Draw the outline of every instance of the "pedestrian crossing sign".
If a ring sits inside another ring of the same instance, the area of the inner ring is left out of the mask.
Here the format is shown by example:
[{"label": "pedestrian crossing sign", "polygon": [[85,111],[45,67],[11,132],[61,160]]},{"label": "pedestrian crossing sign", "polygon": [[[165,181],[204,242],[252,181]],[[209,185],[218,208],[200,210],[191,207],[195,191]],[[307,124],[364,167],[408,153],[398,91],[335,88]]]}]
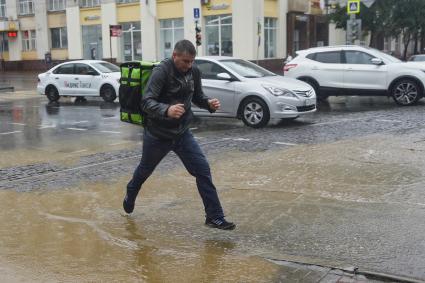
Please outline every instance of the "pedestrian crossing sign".
[{"label": "pedestrian crossing sign", "polygon": [[360,11],[360,0],[348,0],[347,7],[347,14],[358,14]]}]

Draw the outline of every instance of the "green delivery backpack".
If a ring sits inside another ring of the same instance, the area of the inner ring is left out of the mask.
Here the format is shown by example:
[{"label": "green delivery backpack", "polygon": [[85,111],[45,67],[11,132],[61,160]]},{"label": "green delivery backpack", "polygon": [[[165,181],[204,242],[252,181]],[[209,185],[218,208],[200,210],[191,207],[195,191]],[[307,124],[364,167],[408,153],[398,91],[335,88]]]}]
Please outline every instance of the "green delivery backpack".
[{"label": "green delivery backpack", "polygon": [[144,89],[149,79],[153,69],[158,63],[142,61],[135,61],[133,62],[127,62],[120,65],[121,74],[119,91],[120,113],[120,121],[126,122],[142,126],[144,125],[144,117],[139,105],[144,92]]}]

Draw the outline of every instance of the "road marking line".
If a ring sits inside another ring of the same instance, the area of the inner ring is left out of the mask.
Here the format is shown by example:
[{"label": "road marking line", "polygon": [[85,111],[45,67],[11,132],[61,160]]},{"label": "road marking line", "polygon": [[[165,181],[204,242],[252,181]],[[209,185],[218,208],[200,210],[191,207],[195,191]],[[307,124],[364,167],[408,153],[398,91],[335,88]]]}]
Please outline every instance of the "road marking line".
[{"label": "road marking line", "polygon": [[346,119],[335,121],[319,123],[314,123],[306,126],[319,126],[323,125],[334,124],[346,122],[353,121],[364,120],[364,118],[360,118],[362,119]]},{"label": "road marking line", "polygon": [[379,119],[374,120],[378,122],[382,122],[397,123],[402,123],[402,121],[398,120],[394,120],[380,119]]},{"label": "road marking line", "polygon": [[250,139],[242,138],[237,138],[233,139],[233,141],[250,141]]},{"label": "road marking line", "polygon": [[26,124],[22,123],[11,122],[8,124],[17,125],[26,126]]},{"label": "road marking line", "polygon": [[123,141],[125,142],[120,142],[109,144],[110,146],[114,146],[124,144],[129,143],[129,141]]},{"label": "road marking line", "polygon": [[273,142],[274,144],[283,145],[293,146],[298,145],[293,143],[279,142]]},{"label": "road marking line", "polygon": [[99,132],[106,133],[119,134],[121,134],[121,132],[113,131],[101,131]]},{"label": "road marking line", "polygon": [[194,128],[190,128],[190,130],[197,130],[199,128],[195,127]]},{"label": "road marking line", "polygon": [[67,128],[65,129],[80,131],[85,131],[88,129],[79,128],[75,128],[69,127],[71,128]]},{"label": "road marking line", "polygon": [[57,126],[54,125],[43,125],[45,126],[42,125],[37,128],[39,129],[54,128]]},{"label": "road marking line", "polygon": [[5,135],[17,133],[21,133],[23,131],[11,131],[13,132],[8,132],[0,133],[0,135]]},{"label": "road marking line", "polygon": [[86,123],[90,121],[85,121],[87,120],[83,121],[79,121],[73,123],[75,124]]},{"label": "road marking line", "polygon": [[112,117],[103,117],[103,119],[114,119],[118,118],[114,116]]},{"label": "road marking line", "polygon": [[88,149],[81,149],[83,150],[79,150],[71,152],[68,154],[72,154],[84,152],[88,151]]}]

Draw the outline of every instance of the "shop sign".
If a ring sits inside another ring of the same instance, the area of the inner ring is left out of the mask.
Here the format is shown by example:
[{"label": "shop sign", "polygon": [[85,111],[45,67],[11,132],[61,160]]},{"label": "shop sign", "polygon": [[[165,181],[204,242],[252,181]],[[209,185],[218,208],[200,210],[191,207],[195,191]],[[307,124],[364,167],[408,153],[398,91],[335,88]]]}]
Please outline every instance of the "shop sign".
[{"label": "shop sign", "polygon": [[98,15],[94,15],[90,16],[86,16],[84,19],[87,21],[98,20],[100,19],[100,16]]},{"label": "shop sign", "polygon": [[229,4],[223,3],[222,4],[208,5],[207,8],[209,10],[225,10],[229,8],[230,6]]},{"label": "shop sign", "polygon": [[120,37],[122,34],[122,26],[120,25],[109,25],[110,31],[110,36],[113,37]]}]

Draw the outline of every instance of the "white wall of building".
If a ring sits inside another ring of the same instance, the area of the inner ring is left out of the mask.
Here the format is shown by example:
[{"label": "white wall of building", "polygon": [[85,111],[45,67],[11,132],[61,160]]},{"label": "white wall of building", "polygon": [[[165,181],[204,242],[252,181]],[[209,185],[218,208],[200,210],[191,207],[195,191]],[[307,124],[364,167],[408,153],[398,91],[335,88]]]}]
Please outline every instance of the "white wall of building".
[{"label": "white wall of building", "polygon": [[[113,25],[117,24],[117,19],[116,4],[113,0],[112,2],[103,4],[101,6],[102,31],[102,42],[103,58],[117,58],[117,46],[118,44],[117,37],[110,37],[110,30],[109,25]],[[111,48],[112,50],[112,57],[111,54]]]},{"label": "white wall of building", "polygon": [[35,10],[36,37],[37,45],[37,59],[44,59],[45,53],[49,51],[49,32],[47,18],[47,6],[46,1],[38,1],[34,8]]},{"label": "white wall of building", "polygon": [[157,48],[158,44],[157,35],[157,30],[158,26],[156,16],[156,0],[149,0],[146,6],[146,1],[142,1],[140,6],[141,12],[141,22],[142,44],[142,56],[143,60],[148,61],[156,61],[158,57],[158,52]]},{"label": "white wall of building", "polygon": [[279,0],[278,4],[279,10],[278,17],[277,36],[276,41],[277,39],[277,50],[276,55],[277,57],[286,58],[287,56],[287,20],[288,4],[288,0]]},{"label": "white wall of building", "polygon": [[[264,58],[264,9],[264,1],[260,0],[233,0],[233,5],[232,7],[233,15],[232,19],[233,23],[232,31],[233,37],[233,54],[238,57],[245,59],[259,59]],[[258,46],[257,22],[260,22],[262,31],[261,32],[261,37],[260,46]]]},{"label": "white wall of building", "polygon": [[[200,12],[200,16],[198,20],[198,26],[202,27],[202,15],[201,2],[198,0],[185,0],[183,1],[184,9],[184,38],[190,40],[196,47],[196,34],[195,29],[194,8],[198,8]],[[203,54],[203,50],[202,45],[197,48],[198,52],[198,56],[202,56]],[[202,42],[206,41],[205,40],[204,33],[205,35],[204,28],[201,28]]]},{"label": "white wall of building", "polygon": [[[12,40],[9,39],[9,60],[12,61],[18,61],[22,59],[21,55],[22,47],[22,41],[21,32],[18,32],[18,34],[16,38]],[[9,19],[16,20],[18,19],[17,14],[18,14],[17,5],[17,1],[15,0],[6,0],[6,12]],[[21,29],[19,28],[21,27],[17,26],[17,30]]]},{"label": "white wall of building", "polygon": [[337,29],[335,24],[331,23],[329,23],[329,45],[342,45],[346,44],[346,34],[345,30],[341,29]]},{"label": "white wall of building", "polygon": [[68,6],[66,9],[67,32],[68,44],[68,55],[69,59],[80,59],[83,57],[82,52],[83,52],[82,47],[82,30],[80,24],[79,6],[77,5]]}]

